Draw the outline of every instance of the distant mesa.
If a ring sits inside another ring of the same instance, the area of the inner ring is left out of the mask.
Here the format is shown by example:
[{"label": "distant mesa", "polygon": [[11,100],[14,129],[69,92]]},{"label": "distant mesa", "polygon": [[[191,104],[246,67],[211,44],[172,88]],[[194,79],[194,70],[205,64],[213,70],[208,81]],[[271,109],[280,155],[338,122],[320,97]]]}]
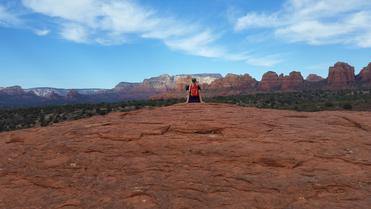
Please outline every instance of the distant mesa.
[{"label": "distant mesa", "polygon": [[338,62],[329,68],[327,78],[323,78],[315,74],[309,74],[305,80],[299,71],[293,71],[287,75],[282,74],[278,75],[275,71],[269,71],[263,74],[261,81],[258,81],[248,74],[236,75],[238,74],[228,74],[223,77],[221,74],[210,73],[198,74],[190,74],[172,75],[164,74],[156,77],[152,77],[136,83],[126,82],[121,82],[111,89],[62,89],[45,87],[39,88],[23,89],[19,86],[0,88],[0,107],[10,107],[48,105],[83,103],[115,102],[125,100],[163,99],[184,97],[185,86],[190,83],[191,78],[196,78],[200,84],[206,97],[246,94],[259,92],[263,93],[268,92],[287,92],[307,90],[326,89],[334,90],[339,89],[350,89],[371,88],[371,62],[356,75],[354,67],[344,62]]},{"label": "distant mesa", "polygon": [[117,90],[123,90],[133,88],[141,84],[139,83],[135,83],[125,82],[121,82],[115,86],[114,89]]},{"label": "distant mesa", "polygon": [[318,75],[314,74],[309,74],[306,78],[305,80],[309,82],[316,82],[325,80],[324,78]]},{"label": "distant mesa", "polygon": [[26,92],[19,86],[12,86],[10,87],[2,88],[1,91],[2,93],[10,95],[18,95],[23,94]]}]

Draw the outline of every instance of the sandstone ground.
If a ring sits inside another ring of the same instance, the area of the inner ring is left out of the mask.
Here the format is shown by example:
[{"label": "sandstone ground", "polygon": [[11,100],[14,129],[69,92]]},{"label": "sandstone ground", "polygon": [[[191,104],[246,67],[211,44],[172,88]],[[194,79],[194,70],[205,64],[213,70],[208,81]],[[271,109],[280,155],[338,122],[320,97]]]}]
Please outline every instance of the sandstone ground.
[{"label": "sandstone ground", "polygon": [[250,108],[219,104],[180,104],[167,107],[140,110],[126,113],[112,113],[108,115],[57,124],[49,127],[28,129],[0,134],[0,208],[170,208],[200,208],[261,209],[265,208],[300,209],[322,208],[369,209],[371,204],[371,112],[324,112],[308,113]]}]

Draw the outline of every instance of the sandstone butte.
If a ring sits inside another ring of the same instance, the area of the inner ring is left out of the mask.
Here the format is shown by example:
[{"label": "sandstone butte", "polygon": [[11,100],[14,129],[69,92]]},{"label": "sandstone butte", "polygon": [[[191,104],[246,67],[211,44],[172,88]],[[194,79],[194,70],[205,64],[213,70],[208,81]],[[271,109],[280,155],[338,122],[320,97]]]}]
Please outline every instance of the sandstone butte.
[{"label": "sandstone butte", "polygon": [[125,113],[112,113],[106,116],[100,116],[57,124],[47,127],[22,130],[0,134],[0,208],[71,208],[178,208],[283,209],[312,209],[316,208],[337,209],[369,209],[371,204],[371,113],[363,112],[328,112],[306,113],[287,111],[259,109],[220,104],[199,104],[191,105],[179,104],[173,106],[141,110]]}]

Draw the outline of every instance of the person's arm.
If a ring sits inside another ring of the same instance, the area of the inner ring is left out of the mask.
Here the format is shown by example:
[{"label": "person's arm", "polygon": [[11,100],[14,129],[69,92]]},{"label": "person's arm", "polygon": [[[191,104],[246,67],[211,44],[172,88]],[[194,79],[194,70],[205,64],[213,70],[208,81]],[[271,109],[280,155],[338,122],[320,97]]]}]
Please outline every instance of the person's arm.
[{"label": "person's arm", "polygon": [[204,103],[204,101],[202,99],[201,93],[199,91],[199,96],[201,104],[202,103]]},{"label": "person's arm", "polygon": [[198,87],[199,91],[199,95],[200,103],[204,103],[204,101],[202,99],[201,91],[201,87],[200,86]]},{"label": "person's arm", "polygon": [[190,92],[189,94],[190,89],[188,85],[186,87],[187,96],[186,99],[186,103],[189,103],[189,98]]},{"label": "person's arm", "polygon": [[189,103],[189,93],[187,94],[186,103]]}]

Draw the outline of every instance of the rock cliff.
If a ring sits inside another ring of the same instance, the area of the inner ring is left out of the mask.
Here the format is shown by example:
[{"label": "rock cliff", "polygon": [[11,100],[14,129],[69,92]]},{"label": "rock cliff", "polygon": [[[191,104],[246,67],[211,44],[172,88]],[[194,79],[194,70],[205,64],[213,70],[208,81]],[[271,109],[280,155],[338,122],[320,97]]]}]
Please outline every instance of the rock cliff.
[{"label": "rock cliff", "polygon": [[258,90],[261,91],[272,91],[279,90],[281,85],[281,82],[277,73],[272,71],[269,71],[263,75],[261,80],[259,84]]},{"label": "rock cliff", "polygon": [[328,83],[328,87],[331,88],[336,88],[336,89],[340,88],[340,89],[344,88],[348,88],[354,85],[355,77],[354,67],[349,65],[349,64],[341,62],[337,62],[334,66],[329,68]]},{"label": "rock cliff", "polygon": [[281,83],[281,87],[280,90],[283,91],[295,91],[302,90],[303,88],[304,81],[303,77],[300,72],[294,71],[287,76],[280,76]]},{"label": "rock cliff", "polygon": [[359,76],[358,76],[360,81],[363,85],[370,86],[371,86],[371,62],[367,65],[369,66],[364,67],[360,72]]}]

